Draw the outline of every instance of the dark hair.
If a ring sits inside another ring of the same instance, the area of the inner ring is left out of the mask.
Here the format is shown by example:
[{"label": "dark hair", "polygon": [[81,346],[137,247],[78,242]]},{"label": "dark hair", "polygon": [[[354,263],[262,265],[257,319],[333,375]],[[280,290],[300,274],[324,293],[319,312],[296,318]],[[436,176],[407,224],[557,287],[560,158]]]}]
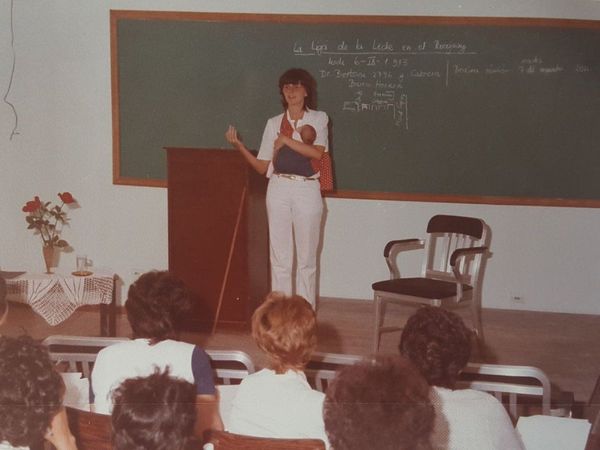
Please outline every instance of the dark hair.
[{"label": "dark hair", "polygon": [[301,371],[306,366],[317,343],[317,330],[316,315],[310,304],[302,297],[296,295],[288,297],[278,292],[272,292],[267,297],[265,301],[254,313],[252,319],[252,335],[259,348],[267,354],[270,360],[270,367],[278,373],[284,373],[289,369]]},{"label": "dark hair", "polygon": [[23,336],[16,338],[0,336],[0,441],[6,440],[13,446],[29,446],[43,439],[53,418],[59,411],[61,407],[64,388],[61,376],[54,369],[46,347],[36,342],[29,336]]},{"label": "dark hair", "polygon": [[300,84],[305,88],[307,95],[304,102],[304,109],[308,108],[312,109],[316,108],[316,82],[310,73],[303,69],[299,68],[290,68],[279,77],[279,91],[283,107],[287,109],[287,103],[283,94],[283,87],[287,84]]},{"label": "dark hair", "polygon": [[6,299],[7,293],[7,285],[5,280],[1,275],[0,278],[0,321],[8,308],[8,303]]},{"label": "dark hair", "polygon": [[429,397],[429,387],[424,379],[408,361],[400,357],[381,357],[372,361],[361,362],[341,369],[327,390],[324,405],[324,420],[326,432],[332,447],[336,450],[360,450],[364,449],[395,450],[431,449],[430,436],[433,430],[435,413]]},{"label": "dark hair", "polygon": [[157,367],[151,376],[126,379],[113,393],[113,399],[114,405],[111,418],[113,431],[113,444],[117,450],[183,450],[193,436],[196,417],[196,390],[194,385],[182,379],[174,378],[169,375],[168,369],[161,373]]},{"label": "dark hair", "polygon": [[427,380],[430,385],[444,387],[453,388],[460,371],[464,368],[470,358],[472,333],[465,325],[460,317],[451,311],[436,307],[425,306],[418,309],[416,313],[409,318],[403,330],[399,347],[400,353],[411,360]]},{"label": "dark hair", "polygon": [[309,144],[313,144],[317,136],[317,134],[315,128],[308,124],[307,124],[300,126],[299,132],[301,136],[302,141],[305,143]]},{"label": "dark hair", "polygon": [[127,316],[135,338],[148,338],[155,342],[174,337],[176,327],[181,316],[189,310],[191,305],[188,291],[183,282],[165,271],[152,271],[143,274],[131,285],[128,291],[128,297],[125,305]]}]

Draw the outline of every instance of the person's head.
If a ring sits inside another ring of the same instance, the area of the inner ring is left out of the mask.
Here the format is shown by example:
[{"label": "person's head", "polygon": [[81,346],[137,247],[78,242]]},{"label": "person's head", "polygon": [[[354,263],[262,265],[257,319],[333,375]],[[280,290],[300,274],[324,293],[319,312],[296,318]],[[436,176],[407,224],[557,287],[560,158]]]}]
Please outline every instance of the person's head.
[{"label": "person's head", "polygon": [[433,429],[435,413],[429,397],[430,387],[410,362],[401,357],[391,358],[379,358],[374,360],[361,362],[341,369],[327,389],[323,410],[326,433],[334,450],[360,450],[365,449],[392,450],[421,450],[430,449],[430,435]]},{"label": "person's head", "polygon": [[468,362],[471,352],[471,341],[472,333],[465,325],[461,318],[454,313],[441,308],[425,306],[418,309],[416,313],[409,318],[403,330],[399,348],[401,354],[411,360],[424,376],[430,385],[444,387],[453,388],[459,374]]},{"label": "person's head", "polygon": [[29,336],[23,336],[15,338],[0,335],[0,441],[7,441],[13,446],[29,446],[41,440],[45,435],[54,417],[61,409],[64,386],[61,376],[55,371],[46,347],[36,342]]},{"label": "person's head", "polygon": [[117,450],[143,450],[147,449],[162,450],[183,450],[193,436],[196,417],[196,391],[195,386],[187,381],[169,376],[168,370],[161,373],[157,368],[151,376],[126,379],[113,393],[113,401],[114,405],[111,417],[113,432],[113,444]]},{"label": "person's head", "polygon": [[8,303],[6,299],[7,293],[7,287],[5,279],[0,275],[0,326],[5,322],[8,311]]},{"label": "person's head", "polygon": [[314,109],[316,105],[316,81],[306,70],[299,68],[291,68],[282,74],[279,79],[279,89],[283,106],[287,109],[288,105],[288,102],[286,98],[286,92],[293,91],[304,97],[304,109]]},{"label": "person's head", "polygon": [[272,292],[267,297],[265,301],[254,313],[252,317],[252,331],[253,337],[259,348],[265,352],[270,360],[270,367],[278,373],[284,373],[289,369],[300,371],[303,370],[316,346],[317,340],[316,332],[317,328],[315,313],[310,304],[303,298],[299,296],[286,296],[280,293]]},{"label": "person's head", "polygon": [[315,128],[310,125],[307,124],[300,127],[299,131],[302,141],[306,144],[312,145],[314,142],[316,138],[316,132]]},{"label": "person's head", "polygon": [[142,274],[130,287],[125,305],[127,316],[135,338],[147,338],[155,342],[174,337],[177,321],[190,309],[191,305],[188,290],[182,281],[165,271],[153,271]]}]

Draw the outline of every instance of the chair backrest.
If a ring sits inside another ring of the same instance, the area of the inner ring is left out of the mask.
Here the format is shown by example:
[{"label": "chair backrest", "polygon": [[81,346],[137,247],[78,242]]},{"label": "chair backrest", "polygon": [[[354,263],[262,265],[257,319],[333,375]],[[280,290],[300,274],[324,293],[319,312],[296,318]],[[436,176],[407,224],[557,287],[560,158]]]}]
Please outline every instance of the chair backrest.
[{"label": "chair backrest", "polygon": [[[519,415],[535,405],[535,414],[551,415],[551,385],[549,379],[542,370],[529,366],[486,364],[469,363],[463,371],[457,384],[457,388],[469,388],[488,392],[496,397],[507,409],[511,418],[516,423]],[[537,404],[532,404],[532,399],[537,399]]]},{"label": "chair backrest", "polygon": [[232,350],[205,350],[211,360],[212,367],[215,373],[217,384],[237,384],[248,375],[255,372],[255,366],[248,354],[242,351]]},{"label": "chair backrest", "polygon": [[[426,257],[423,264],[422,277],[433,278],[451,281],[455,280],[451,266],[451,258],[456,250],[484,246],[488,246],[488,228],[483,220],[470,217],[443,215],[436,215],[429,220],[427,228],[428,237],[425,244]],[[476,289],[479,284],[479,274],[483,272],[480,269],[484,259],[482,254],[472,254],[460,259],[459,271],[463,276],[462,283],[469,285]]]},{"label": "chair backrest", "polygon": [[266,438],[242,435],[235,434],[223,431],[211,431],[208,440],[209,444],[204,445],[204,449],[225,450],[325,450],[325,445],[323,441],[318,439],[292,439]]},{"label": "chair backrest", "polygon": [[[85,378],[89,378],[98,352],[103,348],[118,343],[130,340],[124,337],[97,337],[75,336],[55,335],[47,338],[42,342],[48,347],[52,361],[66,365],[60,369],[69,372],[81,372]],[[206,350],[211,360],[217,383],[228,384],[239,382],[247,375],[255,372],[255,365],[247,354],[241,351],[233,350]]]},{"label": "chair backrest", "polygon": [[325,392],[329,383],[334,379],[337,370],[345,365],[351,365],[363,359],[364,357],[357,355],[317,352],[314,352],[304,372],[305,372],[307,379],[313,388],[321,392]]},{"label": "chair backrest", "polygon": [[66,407],[66,411],[69,423],[69,427],[76,440],[78,450],[112,450],[111,435],[111,416],[100,414],[68,407]]},{"label": "chair backrest", "polygon": [[89,380],[97,354],[102,348],[122,342],[130,340],[124,337],[99,337],[77,336],[54,335],[46,338],[42,343],[47,346],[51,359],[60,365],[61,370],[68,372],[80,372]]}]

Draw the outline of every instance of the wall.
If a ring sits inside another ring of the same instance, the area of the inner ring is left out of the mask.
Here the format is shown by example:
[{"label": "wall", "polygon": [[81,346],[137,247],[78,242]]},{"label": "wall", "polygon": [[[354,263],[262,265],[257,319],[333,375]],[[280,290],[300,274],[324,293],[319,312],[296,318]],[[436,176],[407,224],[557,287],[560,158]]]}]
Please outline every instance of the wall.
[{"label": "wall", "polygon": [[[112,144],[110,82],[109,9],[166,9],[161,0],[108,1],[50,0],[0,0],[0,91],[5,100],[0,102],[0,268],[41,270],[43,266],[39,239],[26,230],[22,205],[35,195],[54,201],[56,192],[71,191],[82,207],[69,212],[70,226],[63,234],[76,250],[61,255],[60,270],[70,271],[74,266],[75,253],[87,253],[96,266],[110,267],[123,278],[126,287],[140,271],[167,268],[167,198],[165,189],[112,185]],[[381,250],[389,238],[420,237],[429,217],[435,213],[466,214],[484,218],[491,225],[493,258],[488,262],[483,299],[486,307],[599,314],[600,278],[599,209],[504,206],[328,199],[321,265],[320,287],[322,296],[367,299],[371,297],[370,283],[388,276]],[[196,1],[170,0],[168,10],[273,13],[493,16],[600,19],[600,1],[541,0],[524,2],[516,0],[422,1],[379,0],[368,2],[336,0],[304,1],[300,7],[274,0]],[[17,134],[13,135],[15,120],[11,104],[17,112]],[[409,270],[414,272],[416,259],[408,258]],[[523,303],[512,303],[510,296],[521,296]],[[11,7],[13,19],[14,47],[11,43]]]}]

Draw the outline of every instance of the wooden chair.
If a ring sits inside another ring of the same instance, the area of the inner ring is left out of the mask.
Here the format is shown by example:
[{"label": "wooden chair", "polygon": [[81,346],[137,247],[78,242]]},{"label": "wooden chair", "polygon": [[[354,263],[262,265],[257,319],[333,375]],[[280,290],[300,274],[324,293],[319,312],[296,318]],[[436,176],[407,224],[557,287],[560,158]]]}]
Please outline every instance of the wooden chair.
[{"label": "wooden chair", "polygon": [[207,444],[204,447],[205,450],[298,450],[325,450],[325,443],[319,439],[294,439],[266,438],[242,435],[221,431],[211,431],[208,434]]},{"label": "wooden chair", "polygon": [[112,450],[111,435],[112,432],[110,416],[77,409],[69,407],[66,407],[70,430],[76,439],[78,450]]},{"label": "wooden chair", "polygon": [[[373,346],[374,353],[378,350],[381,336],[384,332],[401,330],[403,326],[384,326],[385,312],[387,303],[397,303],[414,306],[429,305],[437,307],[452,308],[469,307],[471,311],[473,328],[482,344],[483,332],[481,321],[481,283],[485,264],[488,254],[488,228],[484,221],[477,218],[443,215],[436,215],[430,219],[427,228],[428,237],[424,240],[416,239],[393,240],[387,243],[384,249],[384,256],[390,272],[390,279],[373,283],[375,318]],[[420,277],[410,278],[401,277],[397,261],[399,252],[425,248],[425,256]]]}]

